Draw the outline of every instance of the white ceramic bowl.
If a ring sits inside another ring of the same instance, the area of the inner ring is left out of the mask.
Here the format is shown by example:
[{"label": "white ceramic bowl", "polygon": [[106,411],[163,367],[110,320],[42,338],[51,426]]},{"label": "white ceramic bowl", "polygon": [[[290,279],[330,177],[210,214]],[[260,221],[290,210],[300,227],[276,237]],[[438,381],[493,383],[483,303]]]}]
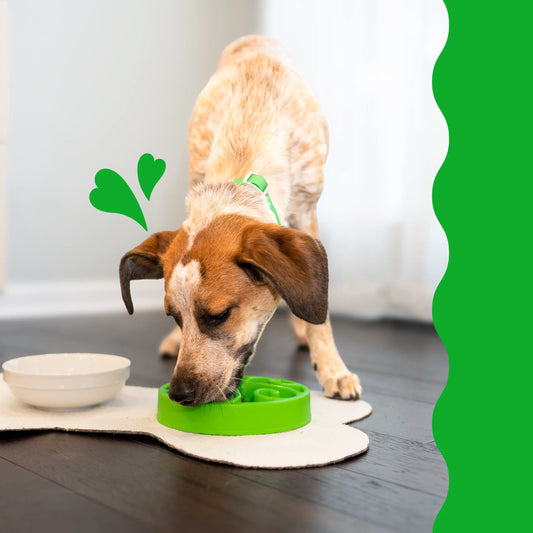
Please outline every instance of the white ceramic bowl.
[{"label": "white ceramic bowl", "polygon": [[60,353],[28,356],[12,359],[2,364],[4,379],[15,396],[22,401],[33,406],[48,408],[65,409],[90,406],[101,403],[115,396],[124,385],[130,374],[130,360],[124,357],[112,355],[84,353]]}]

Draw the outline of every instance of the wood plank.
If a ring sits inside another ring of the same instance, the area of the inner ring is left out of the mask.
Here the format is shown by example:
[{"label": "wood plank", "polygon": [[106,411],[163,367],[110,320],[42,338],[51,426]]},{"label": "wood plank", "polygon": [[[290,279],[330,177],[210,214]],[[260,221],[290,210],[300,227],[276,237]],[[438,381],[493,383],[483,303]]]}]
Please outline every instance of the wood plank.
[{"label": "wood plank", "polygon": [[[182,529],[229,531],[241,530],[322,532],[329,531],[387,531],[387,528],[362,519],[354,513],[342,512],[323,505],[319,496],[309,500],[308,493],[317,491],[308,480],[283,495],[277,488],[241,476],[242,470],[203,462],[184,457],[162,446],[121,436],[71,434],[56,432],[26,434],[11,434],[2,438],[1,456],[93,500],[98,501],[137,520],[151,529],[178,527]],[[352,493],[358,493],[358,486],[352,486]],[[279,471],[271,474],[283,477],[284,473]],[[351,485],[346,479],[343,485],[348,489]],[[357,474],[345,472],[347,478]]]},{"label": "wood plank", "polygon": [[436,381],[410,378],[403,376],[399,376],[385,372],[379,371],[359,370],[358,374],[363,385],[364,393],[366,391],[403,399],[428,403],[434,406],[440,396],[445,385],[446,380]]},{"label": "wood plank", "polygon": [[371,416],[350,425],[366,432],[370,431],[389,435],[395,437],[420,443],[428,443],[434,440],[432,432],[432,415],[434,406],[425,402],[419,402],[368,392],[363,397],[372,405],[373,411]]},{"label": "wood plank", "polygon": [[338,468],[356,472],[393,483],[440,497],[443,501],[447,494],[448,488],[448,476],[445,462],[434,442],[426,443],[415,442],[374,432],[367,431],[371,443],[368,452],[356,460],[347,461],[339,464]]},{"label": "wood plank", "polygon": [[95,502],[51,481],[47,480],[12,463],[0,458],[0,530],[7,532],[40,531],[74,531],[81,533],[93,533],[97,531],[112,531],[116,533],[138,533],[148,531],[144,526],[132,519],[109,508],[104,504]]},{"label": "wood plank", "polygon": [[[315,505],[325,505],[333,509],[352,514],[361,519],[375,522],[398,533],[413,533],[430,531],[435,517],[443,503],[445,497],[439,497],[354,472],[350,476],[346,476],[346,470],[337,466],[331,466],[315,469],[274,472],[263,472],[252,470],[243,470],[236,472],[238,476],[269,486],[287,494],[298,492],[301,498],[306,498]],[[332,527],[327,531],[340,531]]]},{"label": "wood plank", "polygon": [[394,321],[363,322],[350,320],[345,318],[335,317],[333,328],[339,350],[342,356],[352,363],[354,372],[360,370],[384,371],[390,374],[416,379],[434,380],[442,383],[447,379],[448,365],[448,358],[442,342],[432,326],[425,324]]}]

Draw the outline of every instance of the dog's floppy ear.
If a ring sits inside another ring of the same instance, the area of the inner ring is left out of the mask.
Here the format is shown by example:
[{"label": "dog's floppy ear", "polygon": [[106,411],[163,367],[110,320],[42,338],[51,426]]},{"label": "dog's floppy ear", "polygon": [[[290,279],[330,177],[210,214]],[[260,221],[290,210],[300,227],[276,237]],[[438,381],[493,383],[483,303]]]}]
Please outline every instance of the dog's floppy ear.
[{"label": "dog's floppy ear", "polygon": [[159,279],[163,277],[163,268],[161,260],[161,255],[166,250],[176,233],[175,231],[163,231],[152,235],[139,245],[128,252],[121,258],[119,269],[121,290],[123,300],[129,314],[133,314],[133,305],[131,296],[130,285],[130,280],[147,279]]},{"label": "dog's floppy ear", "polygon": [[318,325],[326,321],[328,308],[328,270],[326,253],[320,241],[303,232],[274,224],[264,224],[258,223],[244,230],[242,244],[242,250],[236,261],[250,276],[253,280],[262,279],[271,284],[286,302],[293,313],[308,322]]}]

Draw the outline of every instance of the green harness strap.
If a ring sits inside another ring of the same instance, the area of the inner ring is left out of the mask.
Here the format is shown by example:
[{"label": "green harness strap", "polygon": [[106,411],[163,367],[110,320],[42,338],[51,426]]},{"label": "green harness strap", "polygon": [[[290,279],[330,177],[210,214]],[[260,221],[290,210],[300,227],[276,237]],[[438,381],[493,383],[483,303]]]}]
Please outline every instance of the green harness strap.
[{"label": "green harness strap", "polygon": [[267,200],[270,209],[275,216],[278,225],[281,225],[281,223],[277,212],[268,193],[265,192],[268,186],[266,179],[260,175],[251,172],[244,177],[234,179],[235,184],[241,185],[244,183],[249,183],[255,186],[262,192],[263,192]]}]

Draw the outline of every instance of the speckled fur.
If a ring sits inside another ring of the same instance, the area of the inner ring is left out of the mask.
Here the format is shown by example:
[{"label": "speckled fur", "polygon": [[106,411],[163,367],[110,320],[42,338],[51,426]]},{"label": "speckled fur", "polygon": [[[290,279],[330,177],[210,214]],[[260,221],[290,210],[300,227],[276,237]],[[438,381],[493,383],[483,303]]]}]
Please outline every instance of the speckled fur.
[{"label": "speckled fur", "polygon": [[189,178],[190,184],[224,182],[252,171],[267,176],[270,188],[269,193],[281,217],[297,229],[308,230],[310,215],[315,209],[323,188],[323,169],[328,151],[328,129],[327,122],[309,86],[291,67],[281,46],[274,40],[259,36],[249,36],[230,44],[223,53],[217,70],[199,96],[190,120],[188,145],[190,154]]}]

